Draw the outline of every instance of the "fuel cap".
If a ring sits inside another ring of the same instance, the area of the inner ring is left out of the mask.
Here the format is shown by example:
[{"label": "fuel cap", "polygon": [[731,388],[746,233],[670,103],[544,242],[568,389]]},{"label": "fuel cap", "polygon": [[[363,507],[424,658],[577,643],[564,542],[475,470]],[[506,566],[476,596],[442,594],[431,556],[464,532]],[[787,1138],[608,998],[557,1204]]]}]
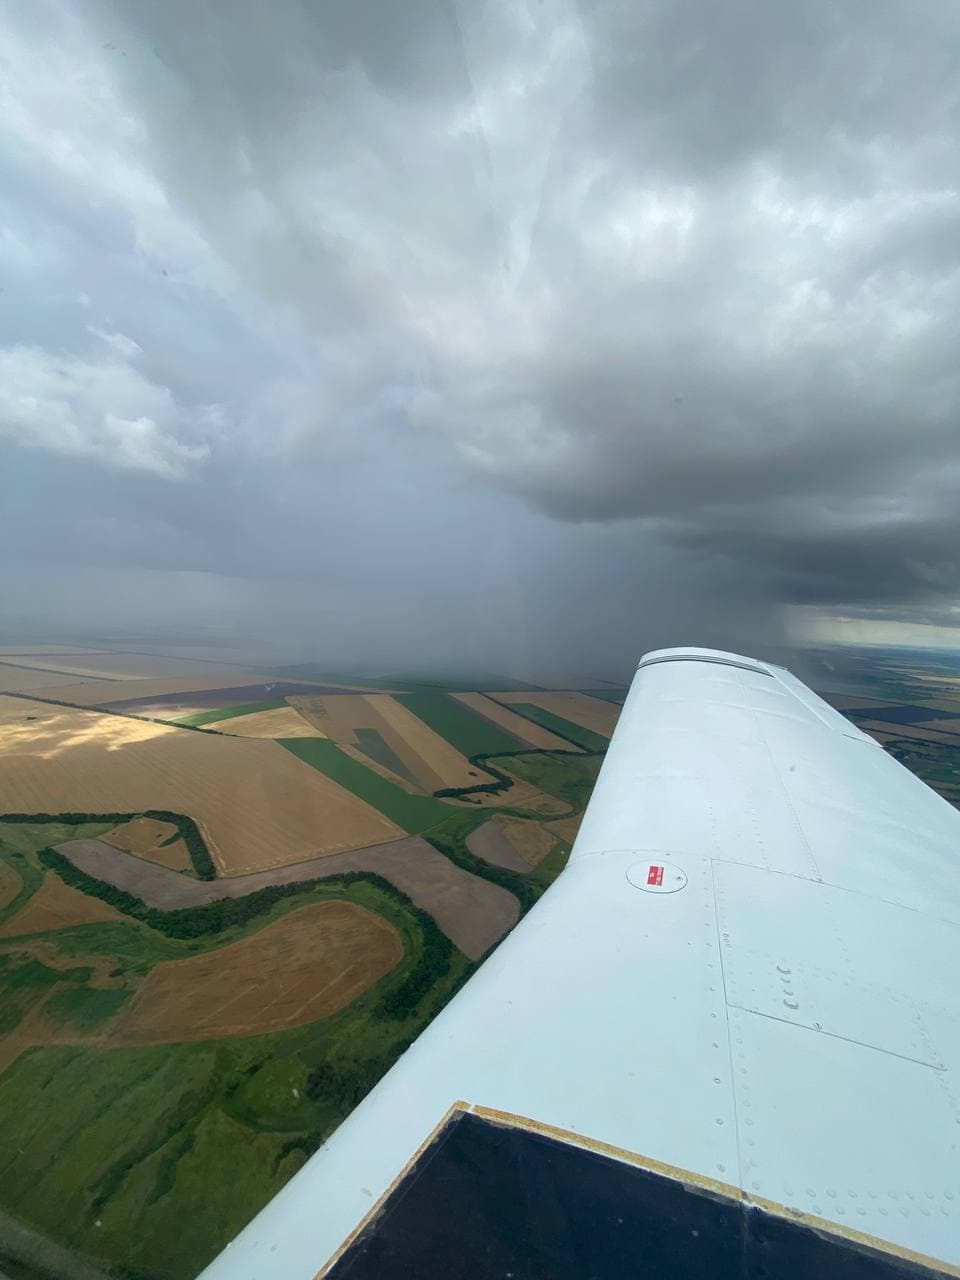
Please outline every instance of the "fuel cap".
[{"label": "fuel cap", "polygon": [[636,887],[646,892],[664,894],[676,892],[684,888],[687,883],[687,876],[681,868],[669,862],[646,860],[631,865],[626,873],[628,881]]}]

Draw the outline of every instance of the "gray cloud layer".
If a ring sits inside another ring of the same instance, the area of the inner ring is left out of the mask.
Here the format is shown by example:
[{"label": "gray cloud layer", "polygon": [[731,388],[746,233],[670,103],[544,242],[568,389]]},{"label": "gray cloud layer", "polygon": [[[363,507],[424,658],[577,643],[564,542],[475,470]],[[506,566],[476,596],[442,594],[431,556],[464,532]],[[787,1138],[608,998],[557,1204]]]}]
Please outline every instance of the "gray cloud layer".
[{"label": "gray cloud layer", "polygon": [[[119,621],[125,584],[156,574],[170,606],[203,617],[203,592],[241,626],[279,627],[386,658],[392,646],[517,661],[542,649],[614,662],[644,644],[702,639],[742,646],[774,625],[777,604],[796,602],[876,616],[947,618],[960,578],[958,305],[960,301],[960,15],[939,0],[811,0],[795,7],[756,0],[413,2],[404,5],[92,0],[85,4],[0,4],[5,62],[0,92],[0,438],[10,497],[5,513],[8,596],[28,615],[32,595],[77,612],[65,575]],[[369,633],[401,613],[408,621],[377,645]]]}]

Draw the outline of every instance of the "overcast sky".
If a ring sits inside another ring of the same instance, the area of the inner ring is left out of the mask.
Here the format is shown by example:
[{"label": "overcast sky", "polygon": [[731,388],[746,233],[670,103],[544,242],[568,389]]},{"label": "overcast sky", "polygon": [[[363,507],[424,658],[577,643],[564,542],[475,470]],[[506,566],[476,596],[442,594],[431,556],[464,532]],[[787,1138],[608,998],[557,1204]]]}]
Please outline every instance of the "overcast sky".
[{"label": "overcast sky", "polygon": [[280,642],[298,654],[385,663],[528,666],[542,655],[603,673],[657,644],[706,643],[750,649],[782,635],[784,618],[821,615],[951,624],[960,580],[960,8],[943,0],[581,0],[330,0],[0,1],[0,590],[8,624],[213,629]]}]

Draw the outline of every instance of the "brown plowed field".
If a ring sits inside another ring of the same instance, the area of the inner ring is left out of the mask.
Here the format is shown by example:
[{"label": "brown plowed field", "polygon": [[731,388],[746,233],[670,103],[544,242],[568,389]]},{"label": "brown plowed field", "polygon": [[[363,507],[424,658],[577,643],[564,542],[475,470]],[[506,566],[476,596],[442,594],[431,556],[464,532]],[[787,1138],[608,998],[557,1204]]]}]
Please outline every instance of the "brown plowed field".
[{"label": "brown plowed field", "polygon": [[106,812],[166,809],[191,816],[199,825],[220,873],[233,875],[387,841],[402,834],[397,826],[371,807],[272,741],[193,732],[84,710],[55,707],[18,698],[0,697],[0,812]]},{"label": "brown plowed field", "polygon": [[497,692],[490,695],[498,701],[510,704],[521,703],[531,704],[606,737],[611,737],[622,707],[578,692],[519,692],[511,691],[505,693]]},{"label": "brown plowed field", "polygon": [[47,872],[41,886],[15,915],[0,927],[0,939],[21,936],[28,934],[56,930],[82,924],[123,918],[120,913],[106,903],[66,885],[57,875]]},{"label": "brown plowed field", "polygon": [[200,1040],[258,1034],[304,1025],[343,1008],[386,974],[403,958],[403,943],[397,930],[379,915],[351,902],[322,902],[292,911],[250,936],[207,953],[156,965],[111,1029],[111,1043],[140,1044]]},{"label": "brown plowed field", "polygon": [[320,858],[259,873],[217,881],[196,881],[126,854],[96,839],[77,839],[61,843],[55,847],[77,867],[163,911],[200,905],[224,898],[236,898],[273,884],[308,883],[345,872],[371,872],[382,876],[429,914],[452,942],[471,959],[479,958],[515,924],[519,916],[519,902],[508,890],[462,870],[420,837],[408,837],[385,844]]},{"label": "brown plowed field", "polygon": [[478,857],[491,864],[522,873],[529,872],[531,864],[523,857],[498,824],[492,819],[473,830],[466,838],[467,847]]},{"label": "brown plowed field", "polygon": [[536,749],[570,752],[579,750],[572,744],[480,693],[454,693],[452,696],[482,717],[507,731],[524,744]]}]

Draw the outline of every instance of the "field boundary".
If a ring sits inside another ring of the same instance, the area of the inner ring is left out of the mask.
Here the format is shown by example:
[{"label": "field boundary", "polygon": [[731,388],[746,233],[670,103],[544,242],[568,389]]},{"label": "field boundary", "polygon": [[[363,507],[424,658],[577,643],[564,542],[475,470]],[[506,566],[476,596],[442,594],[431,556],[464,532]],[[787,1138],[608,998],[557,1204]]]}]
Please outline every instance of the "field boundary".
[{"label": "field boundary", "polygon": [[476,765],[495,778],[493,783],[472,785],[460,788],[445,788],[431,793],[436,798],[463,798],[475,793],[488,794],[498,794],[509,790],[518,781],[512,776],[505,774],[489,763],[491,759],[511,758],[519,756],[538,755],[555,756],[603,756],[606,750],[590,749],[578,745],[576,750],[566,751],[558,749],[538,748],[528,748],[488,754],[482,753],[468,757],[470,763]]},{"label": "field boundary", "polygon": [[116,826],[141,818],[149,818],[176,826],[180,836],[184,841],[197,879],[211,881],[217,879],[216,868],[207,843],[197,823],[187,815],[166,810],[148,809],[138,812],[116,813],[92,813],[69,812],[58,814],[36,814],[8,813],[0,814],[0,824],[32,824],[59,823],[65,825],[84,825],[90,823],[113,822]]},{"label": "field boundary", "polygon": [[588,753],[601,754],[607,750],[612,736],[600,733],[559,714],[531,703],[504,703],[488,694],[492,701],[505,708],[514,712],[530,722],[537,724]]},{"label": "field boundary", "polygon": [[209,734],[217,734],[217,730],[212,730],[198,725],[182,724],[171,720],[155,719],[130,712],[115,710],[99,704],[85,705],[65,700],[40,696],[32,692],[4,690],[0,689],[0,696],[31,702],[36,702],[104,716],[115,716],[120,718],[129,719],[148,724]]},{"label": "field boundary", "polygon": [[380,876],[434,920],[437,926],[466,957],[477,960],[502,938],[517,921],[521,908],[516,896],[490,876],[469,873],[480,869],[462,867],[422,837],[414,836],[264,872],[203,883],[135,857],[93,838],[61,841],[52,846],[55,860],[62,857],[81,874],[106,887],[95,894],[116,908],[138,916],[144,911],[161,913],[145,922],[169,934],[178,924],[168,919],[177,912],[208,912],[205,918],[197,916],[190,926],[202,931],[225,928],[245,918],[251,907],[240,905],[264,890],[274,891],[295,883],[305,889],[344,874]]}]

